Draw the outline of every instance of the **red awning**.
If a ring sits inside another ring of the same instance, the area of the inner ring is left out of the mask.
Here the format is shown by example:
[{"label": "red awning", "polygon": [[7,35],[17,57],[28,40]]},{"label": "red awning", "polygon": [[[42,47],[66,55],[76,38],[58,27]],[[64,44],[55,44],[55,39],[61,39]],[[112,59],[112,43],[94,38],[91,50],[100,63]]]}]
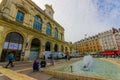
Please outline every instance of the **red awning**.
[{"label": "red awning", "polygon": [[119,51],[118,49],[117,54],[120,54],[120,50]]},{"label": "red awning", "polygon": [[107,52],[103,52],[102,54],[106,54],[111,55],[115,53],[111,51],[105,51]]}]

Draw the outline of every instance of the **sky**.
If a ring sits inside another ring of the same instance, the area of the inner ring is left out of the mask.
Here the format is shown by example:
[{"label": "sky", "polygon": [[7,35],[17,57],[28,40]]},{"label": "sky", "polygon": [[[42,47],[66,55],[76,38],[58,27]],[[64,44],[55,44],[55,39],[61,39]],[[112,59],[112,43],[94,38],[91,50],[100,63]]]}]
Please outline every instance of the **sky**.
[{"label": "sky", "polygon": [[42,9],[44,10],[45,8],[45,6],[43,5],[47,4],[51,5],[55,12],[54,15],[54,20],[60,24],[65,30],[64,33],[65,37],[65,41],[69,42],[73,42],[80,41],[80,40],[85,38],[86,37],[97,35],[97,34],[105,31],[108,30],[112,29],[113,27],[116,28],[120,28],[120,0],[31,0],[34,2]]}]

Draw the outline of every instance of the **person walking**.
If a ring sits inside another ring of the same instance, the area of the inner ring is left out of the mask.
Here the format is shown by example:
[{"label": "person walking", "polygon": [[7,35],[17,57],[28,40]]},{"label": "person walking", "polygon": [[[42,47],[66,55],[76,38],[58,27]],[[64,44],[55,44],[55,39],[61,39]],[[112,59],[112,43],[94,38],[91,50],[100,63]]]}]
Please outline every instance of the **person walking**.
[{"label": "person walking", "polygon": [[55,65],[55,63],[54,59],[53,54],[50,54],[50,59],[51,65]]},{"label": "person walking", "polygon": [[7,68],[11,63],[11,67],[14,67],[13,62],[14,58],[13,53],[9,52],[7,58],[8,62],[6,66],[4,67]]},{"label": "person walking", "polygon": [[66,57],[65,55],[66,61],[68,61],[70,60],[70,56],[69,52],[66,52]]}]

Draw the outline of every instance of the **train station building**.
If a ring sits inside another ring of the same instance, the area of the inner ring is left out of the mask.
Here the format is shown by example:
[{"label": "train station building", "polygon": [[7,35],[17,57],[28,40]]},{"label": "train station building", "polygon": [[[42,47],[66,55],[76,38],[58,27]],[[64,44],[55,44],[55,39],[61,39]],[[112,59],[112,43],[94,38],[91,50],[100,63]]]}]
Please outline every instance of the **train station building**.
[{"label": "train station building", "polygon": [[73,48],[71,43],[65,41],[64,36],[64,28],[58,23],[54,20],[54,11],[52,7],[52,5],[45,5],[45,10],[43,10],[30,0],[0,0],[0,61],[5,61],[5,59],[8,53],[12,51],[15,57],[15,60],[20,61],[23,55],[25,60],[32,60],[33,58],[33,56],[37,56],[39,58],[42,53],[42,52],[47,51],[56,52],[60,52],[65,53],[66,51],[71,52],[73,51]]}]

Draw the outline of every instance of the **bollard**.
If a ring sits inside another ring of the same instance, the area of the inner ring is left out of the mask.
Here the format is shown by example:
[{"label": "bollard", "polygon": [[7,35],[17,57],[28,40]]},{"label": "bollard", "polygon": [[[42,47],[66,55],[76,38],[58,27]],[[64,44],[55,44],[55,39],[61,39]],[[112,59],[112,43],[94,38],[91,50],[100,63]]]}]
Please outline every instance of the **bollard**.
[{"label": "bollard", "polygon": [[72,66],[70,66],[71,70],[71,74],[73,71]]}]

